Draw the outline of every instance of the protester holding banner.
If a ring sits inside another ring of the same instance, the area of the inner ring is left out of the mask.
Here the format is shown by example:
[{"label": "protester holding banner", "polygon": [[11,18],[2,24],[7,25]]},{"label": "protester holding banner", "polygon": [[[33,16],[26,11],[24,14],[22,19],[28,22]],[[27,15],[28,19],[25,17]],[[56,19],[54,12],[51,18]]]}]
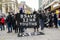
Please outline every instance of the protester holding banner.
[{"label": "protester holding banner", "polygon": [[[20,22],[24,21],[20,18],[20,14],[24,14],[22,8],[19,13],[16,14],[16,22],[17,28],[15,29],[17,33],[18,32],[18,36],[23,36],[24,28],[24,26],[20,26]],[[17,31],[19,30],[19,32]]]},{"label": "protester holding banner", "polygon": [[18,15],[20,13],[15,14],[15,33],[18,33],[18,28],[19,20],[17,19],[19,19]]},{"label": "protester holding banner", "polygon": [[39,13],[38,15],[37,11],[35,11],[32,13],[36,15],[36,19],[35,19],[37,23],[37,24],[34,28],[34,32],[39,32],[38,27],[39,29]]}]

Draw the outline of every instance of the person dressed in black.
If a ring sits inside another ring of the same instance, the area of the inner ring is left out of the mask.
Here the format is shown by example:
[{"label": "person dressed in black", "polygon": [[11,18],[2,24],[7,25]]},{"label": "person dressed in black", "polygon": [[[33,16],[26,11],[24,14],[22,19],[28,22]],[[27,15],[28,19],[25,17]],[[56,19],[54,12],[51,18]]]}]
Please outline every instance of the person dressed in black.
[{"label": "person dressed in black", "polygon": [[12,26],[14,31],[15,29],[15,24],[16,26],[15,20],[15,16],[12,12]]},{"label": "person dressed in black", "polygon": [[48,17],[46,13],[44,11],[43,15],[44,13],[44,27],[48,28]]},{"label": "person dressed in black", "polygon": [[18,15],[20,14],[18,13],[16,14],[15,15],[15,33],[18,33],[19,21],[20,20]]},{"label": "person dressed in black", "polygon": [[8,33],[12,32],[12,16],[10,12],[9,13],[9,14],[6,19],[6,21],[8,29]]},{"label": "person dressed in black", "polygon": [[57,16],[55,12],[54,15],[54,22],[55,28],[58,28],[57,23]]},{"label": "person dressed in black", "polygon": [[49,15],[49,26],[50,28],[53,27],[53,19],[54,17],[51,12]]},{"label": "person dressed in black", "polygon": [[[20,14],[25,14],[23,13],[22,8],[19,13],[16,14],[16,25],[17,25],[16,31],[17,30],[16,32],[18,31],[18,37],[23,36],[23,32],[24,32],[24,26],[23,25],[22,26],[19,24],[24,20],[21,19]],[[18,30],[19,30],[19,31]]]},{"label": "person dressed in black", "polygon": [[39,30],[39,13],[36,12],[38,11],[35,11],[32,13],[36,15],[36,18],[37,26],[34,27],[34,32],[39,32],[38,28]]}]

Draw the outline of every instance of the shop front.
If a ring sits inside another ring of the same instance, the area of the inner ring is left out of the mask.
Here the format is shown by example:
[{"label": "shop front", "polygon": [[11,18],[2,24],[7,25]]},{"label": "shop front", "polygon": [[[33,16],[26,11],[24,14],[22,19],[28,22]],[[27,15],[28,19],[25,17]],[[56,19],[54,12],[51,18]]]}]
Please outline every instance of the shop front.
[{"label": "shop front", "polygon": [[47,10],[48,14],[49,12],[52,13],[53,13],[53,12],[57,14],[58,22],[58,26],[60,26],[60,3],[58,2],[54,2],[44,8],[46,12]]}]

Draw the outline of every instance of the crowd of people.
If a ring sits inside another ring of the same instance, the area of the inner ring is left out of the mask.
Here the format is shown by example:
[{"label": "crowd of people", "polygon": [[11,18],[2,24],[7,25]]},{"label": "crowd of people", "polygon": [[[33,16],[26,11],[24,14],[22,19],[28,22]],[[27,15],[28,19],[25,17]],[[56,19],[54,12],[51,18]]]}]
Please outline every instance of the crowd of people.
[{"label": "crowd of people", "polygon": [[[20,14],[25,14],[21,9],[20,12],[16,14],[9,12],[8,11],[8,15],[5,20],[3,16],[0,17],[0,25],[1,31],[4,30],[5,30],[4,24],[5,26],[6,24],[8,31],[7,33],[12,33],[13,30],[15,30],[15,33],[19,33],[17,34],[23,36],[25,30],[23,30],[28,28],[20,26],[20,21],[22,21],[20,18]],[[39,32],[39,27],[41,27],[41,30],[44,30],[44,27],[49,28],[47,27],[52,28],[53,28],[54,24],[56,29],[57,27],[58,29],[57,22],[57,17],[56,13],[52,12],[54,13],[49,12],[48,16],[45,11],[41,10],[38,11],[38,12],[34,10],[35,11],[31,14],[36,14],[36,16],[37,26],[36,26],[33,28],[35,33],[36,31]]]}]

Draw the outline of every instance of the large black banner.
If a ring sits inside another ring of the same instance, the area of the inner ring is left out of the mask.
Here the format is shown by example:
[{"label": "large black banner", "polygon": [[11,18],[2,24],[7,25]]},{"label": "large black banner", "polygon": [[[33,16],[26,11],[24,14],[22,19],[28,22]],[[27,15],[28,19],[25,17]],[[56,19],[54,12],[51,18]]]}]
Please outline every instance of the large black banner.
[{"label": "large black banner", "polygon": [[22,19],[22,21],[20,21],[20,26],[37,26],[36,15],[37,14],[20,14],[20,19]]}]

